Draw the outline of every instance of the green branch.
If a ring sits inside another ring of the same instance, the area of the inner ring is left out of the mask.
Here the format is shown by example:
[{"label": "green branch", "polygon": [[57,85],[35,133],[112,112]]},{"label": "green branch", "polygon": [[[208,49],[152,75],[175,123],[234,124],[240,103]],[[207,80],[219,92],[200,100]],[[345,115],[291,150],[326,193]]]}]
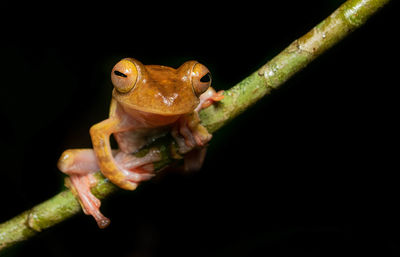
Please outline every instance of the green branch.
[{"label": "green branch", "polygon": [[[200,112],[202,124],[212,133],[245,110],[272,90],[277,88],[317,57],[323,53],[357,28],[364,24],[366,20],[390,0],[349,0],[339,7],[336,11],[306,34],[293,42],[278,55],[244,80],[225,92],[225,98],[220,102]],[[81,212],[80,204],[70,190],[66,189],[50,199],[44,202],[0,225],[0,250],[13,245],[18,242],[25,240],[46,229],[64,220]],[[160,169],[174,160],[171,155],[174,142],[170,136],[164,136],[137,154],[142,154],[150,148],[155,147],[161,151],[163,160],[155,164],[156,168]],[[113,185],[99,173],[97,173],[98,183],[91,191],[101,200],[118,189]]]}]

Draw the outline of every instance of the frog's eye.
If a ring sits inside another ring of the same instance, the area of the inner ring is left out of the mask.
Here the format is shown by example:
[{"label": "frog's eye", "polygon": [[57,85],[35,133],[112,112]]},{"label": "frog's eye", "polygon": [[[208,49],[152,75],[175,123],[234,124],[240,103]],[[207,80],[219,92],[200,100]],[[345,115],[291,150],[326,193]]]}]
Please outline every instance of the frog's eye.
[{"label": "frog's eye", "polygon": [[199,96],[207,90],[211,84],[212,78],[211,79],[211,74],[207,67],[199,63],[197,63],[193,66],[192,73],[192,83],[193,89],[196,95]]},{"label": "frog's eye", "polygon": [[121,93],[126,93],[133,89],[137,81],[138,75],[138,70],[134,62],[133,62],[129,59],[123,59],[114,66],[111,73],[111,79],[114,86],[117,91]]}]

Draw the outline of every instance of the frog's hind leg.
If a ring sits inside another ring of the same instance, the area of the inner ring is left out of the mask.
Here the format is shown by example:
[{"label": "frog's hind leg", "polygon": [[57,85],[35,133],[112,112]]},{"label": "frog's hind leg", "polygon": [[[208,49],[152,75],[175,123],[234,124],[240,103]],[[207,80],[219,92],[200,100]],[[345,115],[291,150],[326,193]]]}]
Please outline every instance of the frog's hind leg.
[{"label": "frog's hind leg", "polygon": [[186,154],[185,153],[183,168],[185,172],[194,172],[200,170],[204,162],[204,160],[206,155],[207,149],[206,147],[201,147],[203,148],[196,148]]},{"label": "frog's hind leg", "polygon": [[99,171],[99,167],[97,163],[97,159],[93,150],[91,149],[71,149],[65,151],[61,156],[58,162],[58,167],[61,171],[70,176],[70,182],[71,188],[78,196],[84,213],[88,215],[92,215],[95,219],[99,227],[103,228],[109,225],[110,220],[103,215],[99,210],[101,203],[91,192],[90,188],[95,184],[96,180],[93,175],[94,172]]},{"label": "frog's hind leg", "polygon": [[76,190],[79,197],[82,208],[85,214],[93,216],[97,223],[100,228],[105,228],[110,224],[110,220],[101,213],[99,209],[101,204],[100,200],[93,195],[90,190],[92,184],[90,181],[90,177],[93,175],[89,173],[90,174],[84,175],[71,175],[70,178],[71,183],[75,190]]},{"label": "frog's hind leg", "polygon": [[[109,225],[110,220],[103,215],[99,210],[101,202],[91,192],[90,188],[95,185],[96,181],[93,175],[93,173],[101,170],[97,163],[97,158],[93,149],[71,149],[65,151],[61,156],[58,162],[58,168],[70,177],[70,183],[72,191],[79,197],[80,203],[85,214],[93,216],[101,229]],[[135,186],[142,181],[148,180],[154,176],[153,172],[154,170],[153,162],[161,160],[161,156],[159,150],[155,149],[150,149],[148,153],[142,157],[137,157],[133,154],[115,150],[112,150],[112,153],[115,158],[117,164],[120,165],[125,173],[126,178]]]}]

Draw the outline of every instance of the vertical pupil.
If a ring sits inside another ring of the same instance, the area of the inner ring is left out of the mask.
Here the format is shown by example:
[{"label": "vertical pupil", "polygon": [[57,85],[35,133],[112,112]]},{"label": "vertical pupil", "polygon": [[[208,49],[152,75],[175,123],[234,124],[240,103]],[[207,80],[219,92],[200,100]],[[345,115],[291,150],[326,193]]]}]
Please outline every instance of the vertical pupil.
[{"label": "vertical pupil", "polygon": [[114,73],[115,75],[126,78],[128,76],[123,73],[117,70],[115,70]]},{"label": "vertical pupil", "polygon": [[211,75],[212,74],[208,73],[207,74],[203,76],[200,80],[200,82],[207,83],[205,82],[210,82],[211,80]]}]

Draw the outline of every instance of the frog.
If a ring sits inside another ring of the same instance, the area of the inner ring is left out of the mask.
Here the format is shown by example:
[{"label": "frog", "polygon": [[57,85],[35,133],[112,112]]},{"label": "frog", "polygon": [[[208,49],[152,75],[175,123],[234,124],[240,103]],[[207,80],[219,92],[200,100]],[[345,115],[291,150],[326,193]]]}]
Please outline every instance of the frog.
[{"label": "frog", "polygon": [[[85,214],[93,216],[99,227],[104,228],[110,224],[110,219],[104,216],[100,210],[101,201],[92,194],[91,188],[98,182],[94,174],[99,171],[112,183],[125,190],[135,190],[140,183],[154,177],[156,173],[154,164],[162,159],[160,151],[153,147],[143,156],[134,155],[142,148],[167,131],[174,139],[178,155],[183,156],[184,170],[188,171],[200,169],[203,163],[207,146],[212,136],[200,122],[199,111],[223,99],[223,91],[216,92],[211,86],[212,79],[210,71],[205,65],[193,60],[187,61],[177,68],[160,65],[145,65],[133,58],[124,58],[115,64],[111,71],[111,81],[113,85],[112,95],[108,118],[90,127],[89,133],[91,138],[93,148],[75,149],[65,150],[61,155],[57,164],[59,170],[68,176],[68,186],[76,196]],[[118,149],[111,149],[110,139],[111,134],[115,139]]]}]

